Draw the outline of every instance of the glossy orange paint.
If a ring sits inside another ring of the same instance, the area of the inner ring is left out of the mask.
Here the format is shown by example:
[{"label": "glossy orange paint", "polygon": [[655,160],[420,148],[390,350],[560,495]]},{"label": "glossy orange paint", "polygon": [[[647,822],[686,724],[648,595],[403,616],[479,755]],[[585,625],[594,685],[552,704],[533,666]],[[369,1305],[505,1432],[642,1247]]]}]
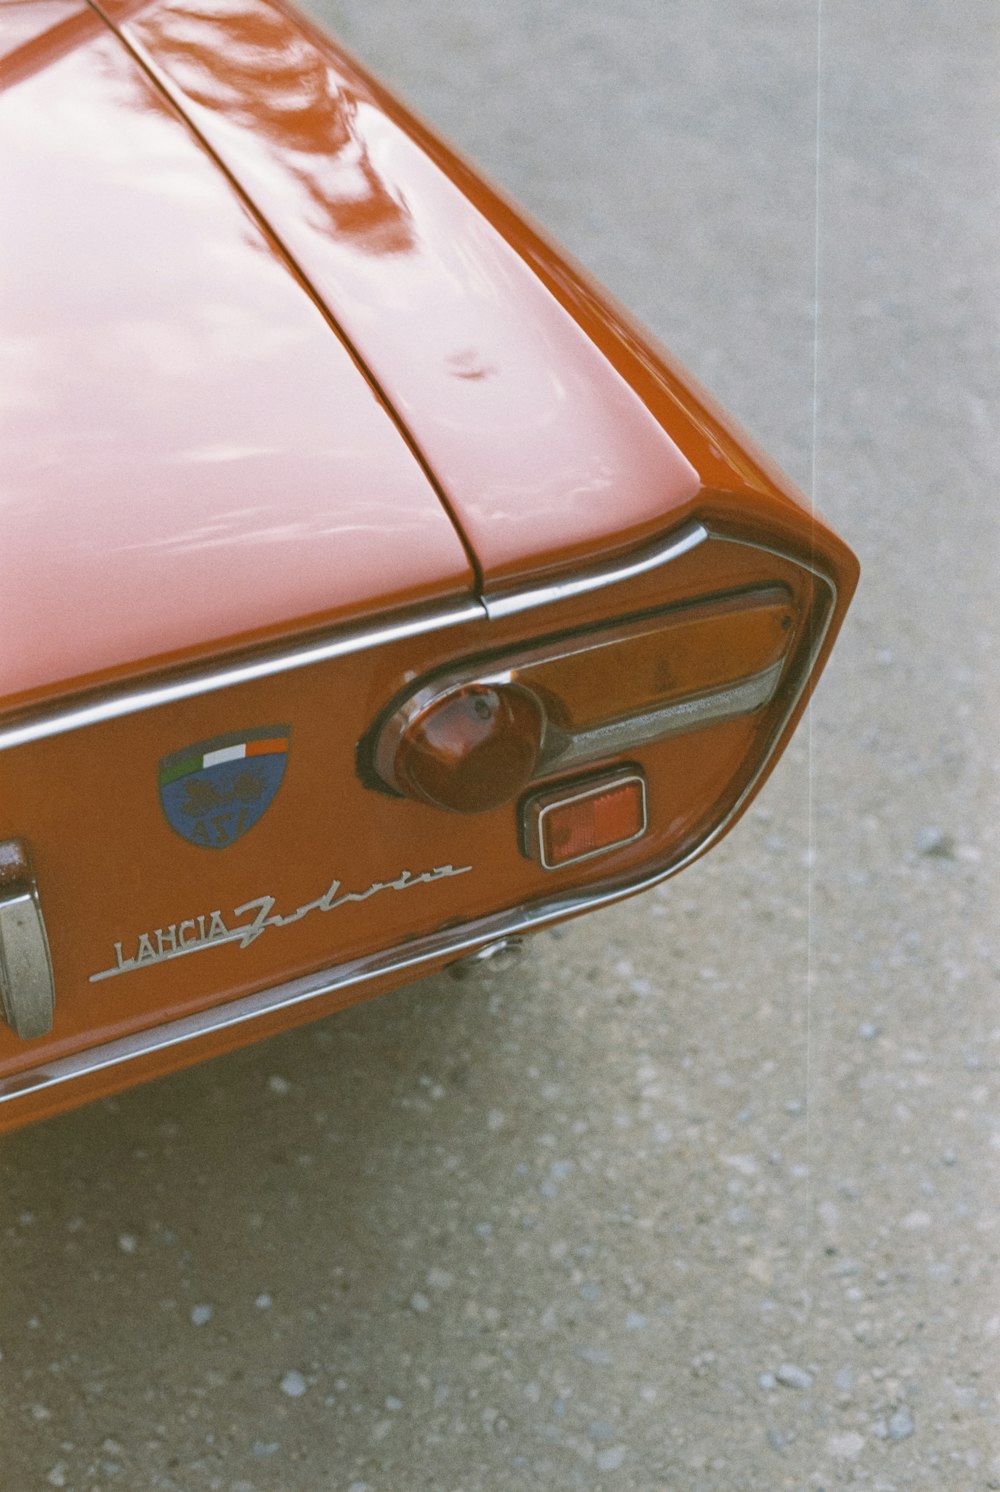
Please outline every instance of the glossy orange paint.
[{"label": "glossy orange paint", "polygon": [[0,592],[4,599],[0,699],[17,704],[204,653],[470,590],[473,574],[461,541],[392,417],[268,235],[137,64],[89,9],[71,47],[48,62],[0,93],[0,191],[6,220],[0,290],[6,396],[0,403],[5,531],[18,539],[0,548]]},{"label": "glossy orange paint", "polygon": [[[26,1043],[0,1025],[0,1127],[17,1124],[301,1021],[433,969],[504,931],[569,916],[684,865],[747,807],[795,725],[842,620],[858,572],[854,558],[722,413],[578,270],[341,51],[286,8],[259,0],[220,0],[209,8],[155,1],[89,19],[68,48],[63,28],[47,68],[20,55],[16,86],[0,94],[0,165],[25,195],[32,181],[10,159],[20,148],[45,183],[46,220],[63,230],[79,214],[74,275],[38,229],[41,287],[5,310],[32,401],[14,413],[13,442],[24,493],[48,515],[48,535],[27,502],[16,510],[28,557],[7,563],[22,595],[0,717],[0,837],[27,840],[48,929],[57,994],[53,1032]],[[650,830],[632,843],[550,873],[522,853],[519,801],[470,816],[391,796],[365,773],[363,745],[380,719],[424,677],[665,608],[780,586],[793,616],[787,668],[775,705],[644,745],[603,765],[635,764],[647,782]],[[158,800],[160,758],[220,735],[279,724],[292,732],[286,773],[273,804],[245,837],[215,853],[171,829]],[[706,531],[667,562],[579,593],[571,584],[592,566],[696,522]],[[64,159],[88,151],[92,182],[76,186]],[[566,584],[549,595],[516,595],[553,578]],[[205,668],[251,670],[212,681]],[[58,714],[94,705],[94,719]]]},{"label": "glossy orange paint", "polygon": [[294,262],[332,314],[408,427],[479,562],[486,591],[632,547],[703,507],[707,492],[755,490],[761,510],[798,524],[805,540],[814,517],[784,476],[705,391],[576,264],[369,74],[361,64],[285,0],[220,0],[208,10],[186,0],[103,0],[103,10],[166,93],[193,123],[222,166],[266,215]]},{"label": "glossy orange paint", "polygon": [[436,161],[413,134],[410,121],[347,57],[270,0],[224,0],[208,9],[182,0],[153,0],[121,23],[122,33],[167,94],[175,99],[228,172],[264,213],[300,270],[332,314],[413,436],[491,586],[647,538],[699,490],[698,475],[688,459],[527,264],[517,246],[481,212],[481,203],[455,182],[450,160]]},{"label": "glossy orange paint", "polygon": [[83,36],[97,33],[94,15],[85,0],[33,0],[33,3],[10,4],[0,7],[0,86],[8,87],[20,77],[31,74],[50,62],[55,52],[75,47]]},{"label": "glossy orange paint", "polygon": [[[624,884],[695,843],[760,736],[764,723],[756,715],[654,744],[633,754],[649,783],[651,833],[634,845],[551,876],[520,854],[517,803],[476,815],[451,813],[370,790],[355,772],[355,745],[384,706],[413,675],[515,644],[663,602],[663,578],[654,574],[618,593],[560,604],[498,623],[475,619],[419,639],[408,639],[10,748],[3,756],[4,823],[29,825],[33,859],[48,927],[57,993],[55,1023],[51,1036],[23,1043],[0,1025],[0,1086],[47,1070],[85,1045],[95,1048],[216,1007],[221,991],[232,1001],[323,969],[374,959],[439,933],[489,916]],[[162,755],[248,724],[293,722],[287,773],[274,804],[250,833],[220,854],[187,842],[170,828],[157,801],[156,768]],[[707,544],[671,564],[670,595],[679,601],[777,579],[795,596],[801,642],[809,625],[811,589],[796,566],[739,546]],[[24,1094],[19,1106],[0,1104],[0,1123],[91,1094],[93,1081],[132,1081],[132,1062],[119,1071]],[[191,1061],[275,1026],[266,1015],[236,1033],[228,1030],[159,1054],[160,1070]],[[240,940],[202,947],[186,956],[151,957],[204,931],[215,911],[229,932],[272,916],[287,919]],[[288,1024],[357,998],[351,986],[283,1014]],[[331,891],[330,904],[296,915]]]}]

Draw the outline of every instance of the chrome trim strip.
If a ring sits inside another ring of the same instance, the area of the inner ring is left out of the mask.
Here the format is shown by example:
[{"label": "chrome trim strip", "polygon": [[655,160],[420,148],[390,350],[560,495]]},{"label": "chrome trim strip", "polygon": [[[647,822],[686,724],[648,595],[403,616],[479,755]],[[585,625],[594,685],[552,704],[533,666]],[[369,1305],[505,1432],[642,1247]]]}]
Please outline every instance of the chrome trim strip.
[{"label": "chrome trim strip", "polygon": [[471,599],[463,603],[438,605],[400,620],[371,627],[338,630],[312,642],[294,647],[276,647],[243,660],[194,670],[142,689],[122,685],[96,702],[49,709],[7,726],[0,726],[0,751],[163,705],[325,661],[343,655],[473,620],[493,620],[613,585],[667,563],[705,541],[710,536],[701,524],[693,523],[671,537],[642,550],[633,560],[595,568],[577,576],[494,598]]},{"label": "chrome trim strip", "polygon": [[471,600],[457,605],[438,606],[395,622],[390,621],[376,627],[343,629],[292,649],[278,648],[220,667],[205,668],[146,688],[132,689],[128,687],[94,703],[54,710],[19,724],[0,729],[0,750],[6,749],[192,697],[323,662],[330,659],[474,620],[484,620],[485,612],[481,602]]},{"label": "chrome trim strip", "polygon": [[405,974],[460,957],[500,937],[526,934],[573,914],[606,906],[661,883],[687,866],[724,834],[758,781],[805,688],[825,640],[836,605],[837,589],[832,579],[814,565],[773,546],[736,539],[713,531],[710,538],[772,554],[809,572],[827,589],[828,602],[816,626],[797,687],[790,692],[787,708],[774,726],[756,769],[722,821],[688,853],[629,884],[552,899],[533,907],[513,909],[419,940],[399,949],[352,962],[335,970],[325,970],[118,1040],[0,1080],[0,1105],[214,1033],[241,1026],[281,1009],[290,1009],[375,978]]},{"label": "chrome trim strip", "polygon": [[688,525],[666,540],[661,540],[641,550],[630,559],[594,567],[576,576],[531,588],[494,596],[486,595],[482,599],[489,619],[494,620],[540,606],[568,599],[633,578],[678,558],[708,539],[709,533],[703,525],[696,522]]},{"label": "chrome trim strip", "polygon": [[549,754],[543,749],[538,772],[550,772],[620,751],[624,751],[715,722],[753,712],[771,700],[787,661],[783,658],[765,670],[719,689],[684,697],[668,705],[612,721],[575,734],[567,733],[563,741]]}]

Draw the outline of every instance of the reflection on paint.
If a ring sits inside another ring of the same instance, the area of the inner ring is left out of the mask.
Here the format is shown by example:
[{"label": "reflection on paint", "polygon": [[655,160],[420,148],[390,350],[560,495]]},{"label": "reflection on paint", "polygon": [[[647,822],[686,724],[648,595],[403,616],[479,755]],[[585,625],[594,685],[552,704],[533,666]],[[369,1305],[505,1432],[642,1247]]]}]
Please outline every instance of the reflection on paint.
[{"label": "reflection on paint", "polygon": [[365,254],[399,254],[413,247],[413,233],[406,205],[390,188],[373,163],[367,141],[357,127],[359,101],[333,78],[321,55],[282,12],[232,1],[204,12],[192,7],[160,6],[142,13],[134,27],[144,45],[189,99],[241,130],[251,130],[303,190],[305,215],[316,231],[336,234]]},{"label": "reflection on paint", "polygon": [[[107,27],[90,10],[72,36],[59,26],[19,50],[17,83],[0,92],[0,200],[15,231],[0,233],[0,440],[5,455],[0,520],[18,542],[0,547],[0,588],[6,607],[0,697],[24,697],[27,691],[177,654],[366,614],[467,589],[469,566],[450,522],[388,415],[334,331],[207,154]],[[279,91],[261,108],[280,114]]]},{"label": "reflection on paint", "polygon": [[663,527],[664,508],[693,498],[699,486],[697,474],[623,380],[513,246],[464,192],[460,173],[423,148],[395,107],[335,48],[300,30],[268,0],[149,0],[123,29],[250,198],[259,206],[405,423],[488,575],[563,563],[582,547],[639,542]]}]

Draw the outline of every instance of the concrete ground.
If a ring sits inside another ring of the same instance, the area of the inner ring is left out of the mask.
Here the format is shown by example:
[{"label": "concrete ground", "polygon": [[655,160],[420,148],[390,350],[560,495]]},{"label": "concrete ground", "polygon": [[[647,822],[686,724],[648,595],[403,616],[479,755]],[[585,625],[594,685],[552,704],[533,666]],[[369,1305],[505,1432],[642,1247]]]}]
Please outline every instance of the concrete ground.
[{"label": "concrete ground", "polygon": [[519,1489],[662,1492],[856,1488],[972,1492],[1000,1486],[1000,946],[996,930],[1000,703],[996,618],[1000,19],[994,0],[822,0],[756,0],[470,3],[317,0],[323,19],[521,200],[691,365],[807,489],[862,555],[863,585],[809,719],[753,811],[714,854],[657,892],[543,937],[517,973],[486,991],[434,980],[229,1058],[5,1139],[0,1147],[0,1487],[244,1492],[513,1492]]}]

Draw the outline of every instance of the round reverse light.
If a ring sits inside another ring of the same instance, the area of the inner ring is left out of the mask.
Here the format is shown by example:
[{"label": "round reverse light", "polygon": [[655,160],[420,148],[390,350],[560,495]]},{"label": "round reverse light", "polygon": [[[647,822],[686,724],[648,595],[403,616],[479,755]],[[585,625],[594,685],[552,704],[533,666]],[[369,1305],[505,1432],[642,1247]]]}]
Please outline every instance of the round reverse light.
[{"label": "round reverse light", "polygon": [[444,694],[408,723],[401,736],[392,768],[396,786],[407,795],[454,811],[477,812],[495,808],[517,796],[531,779],[539,757],[543,724],[540,704],[522,688],[500,685],[470,684]]}]

